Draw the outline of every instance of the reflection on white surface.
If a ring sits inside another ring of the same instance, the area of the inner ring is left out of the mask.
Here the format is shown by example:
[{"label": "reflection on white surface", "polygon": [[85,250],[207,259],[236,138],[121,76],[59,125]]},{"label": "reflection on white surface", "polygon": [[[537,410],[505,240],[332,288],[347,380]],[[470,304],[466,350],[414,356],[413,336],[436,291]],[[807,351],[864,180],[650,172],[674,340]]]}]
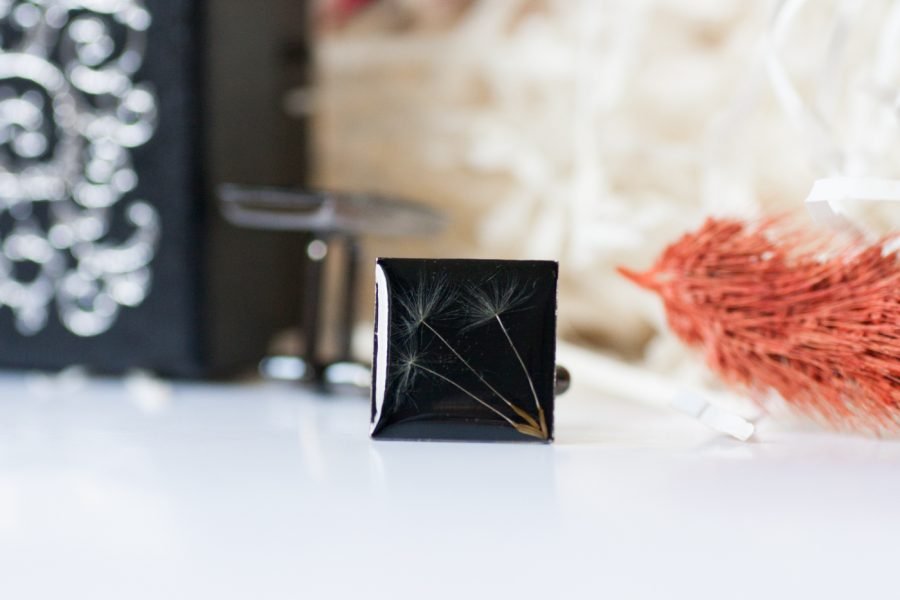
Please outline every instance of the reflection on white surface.
[{"label": "reflection on white surface", "polygon": [[900,491],[900,444],[810,431],[783,431],[761,426],[758,442],[746,444],[714,436],[687,417],[575,394],[561,398],[555,445],[374,442],[367,437],[369,407],[363,398],[318,398],[289,385],[174,385],[165,388],[165,402],[133,401],[132,395],[161,391],[112,380],[28,391],[25,376],[0,376],[0,598],[224,598],[674,598],[868,597],[893,587],[895,545],[900,529],[896,500]]}]

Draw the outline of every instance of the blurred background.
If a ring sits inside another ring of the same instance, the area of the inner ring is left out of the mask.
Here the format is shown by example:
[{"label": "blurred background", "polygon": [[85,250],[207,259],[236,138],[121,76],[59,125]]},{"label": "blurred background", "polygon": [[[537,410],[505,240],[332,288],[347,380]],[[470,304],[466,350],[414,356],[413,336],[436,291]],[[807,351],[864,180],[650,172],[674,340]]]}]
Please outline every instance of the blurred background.
[{"label": "blurred background", "polygon": [[[645,268],[665,246],[709,215],[742,216],[799,210],[814,180],[827,176],[895,178],[899,176],[900,4],[887,0],[845,0],[745,2],[738,0],[271,0],[249,3],[244,0],[0,0],[0,201],[0,308],[1,363],[12,366],[54,369],[77,363],[112,372],[140,366],[166,375],[203,376],[245,370],[272,348],[295,354],[313,319],[300,317],[315,286],[308,277],[315,253],[308,233],[250,231],[225,222],[219,211],[220,185],[312,187],[411,199],[447,215],[449,225],[441,236],[363,239],[359,286],[351,294],[357,322],[356,356],[365,362],[371,349],[372,263],[375,256],[537,258],[561,261],[559,336],[574,348],[615,357],[688,380],[709,381],[701,363],[667,333],[658,301],[615,274],[616,265]],[[873,235],[900,226],[900,210],[849,203],[845,209]]]},{"label": "blurred background", "polygon": [[[373,254],[559,259],[561,263],[559,326],[561,338],[594,351],[612,353],[688,380],[707,381],[699,360],[668,335],[657,300],[615,275],[615,265],[646,268],[663,247],[710,215],[754,216],[800,209],[814,179],[827,176],[898,176],[898,85],[900,81],[900,5],[890,1],[745,2],[738,0],[512,0],[501,2],[454,0],[319,1],[316,21],[314,111],[314,178],[326,187],[376,189],[415,198],[448,212],[453,224],[444,237],[417,244],[371,244]],[[846,206],[870,232],[884,232],[900,224],[900,212],[884,206]]]}]

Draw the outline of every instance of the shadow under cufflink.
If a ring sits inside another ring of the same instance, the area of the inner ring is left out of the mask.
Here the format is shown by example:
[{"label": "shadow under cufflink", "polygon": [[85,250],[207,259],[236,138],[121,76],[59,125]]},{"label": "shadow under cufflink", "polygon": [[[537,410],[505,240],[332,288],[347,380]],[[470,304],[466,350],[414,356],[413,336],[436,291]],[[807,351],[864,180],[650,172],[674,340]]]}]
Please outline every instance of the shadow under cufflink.
[{"label": "shadow under cufflink", "polygon": [[376,266],[376,323],[372,394],[372,436],[377,438],[500,441],[551,441],[553,436],[554,391],[556,375],[555,359],[557,263],[552,261],[379,259]]}]

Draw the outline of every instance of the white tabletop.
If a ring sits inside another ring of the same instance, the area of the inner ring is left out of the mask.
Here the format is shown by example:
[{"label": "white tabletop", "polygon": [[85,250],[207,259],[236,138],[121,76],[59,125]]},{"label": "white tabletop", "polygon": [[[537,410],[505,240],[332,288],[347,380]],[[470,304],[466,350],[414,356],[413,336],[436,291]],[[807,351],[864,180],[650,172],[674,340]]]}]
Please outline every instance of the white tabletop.
[{"label": "white tabletop", "polygon": [[361,397],[326,398],[283,384],[175,384],[167,396],[151,386],[114,380],[52,383],[10,373],[0,377],[0,599],[89,599],[474,598],[845,598],[896,597],[900,531],[900,443],[762,426],[756,442],[743,443],[717,436],[686,417],[639,405],[610,400],[577,391],[558,400],[557,441],[553,445],[374,442],[367,437],[368,403]]}]

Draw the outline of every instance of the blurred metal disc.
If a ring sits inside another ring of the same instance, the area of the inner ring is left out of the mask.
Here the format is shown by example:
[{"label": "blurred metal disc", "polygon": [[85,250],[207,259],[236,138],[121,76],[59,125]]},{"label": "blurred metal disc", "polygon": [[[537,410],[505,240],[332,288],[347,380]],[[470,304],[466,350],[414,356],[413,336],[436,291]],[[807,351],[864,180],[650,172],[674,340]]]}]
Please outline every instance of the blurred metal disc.
[{"label": "blurred metal disc", "polygon": [[301,231],[383,236],[425,236],[434,234],[445,228],[447,222],[440,213],[427,207],[408,201],[365,193],[344,193],[285,188],[275,188],[226,184],[219,187],[220,208],[224,217],[234,225],[255,229]]}]

